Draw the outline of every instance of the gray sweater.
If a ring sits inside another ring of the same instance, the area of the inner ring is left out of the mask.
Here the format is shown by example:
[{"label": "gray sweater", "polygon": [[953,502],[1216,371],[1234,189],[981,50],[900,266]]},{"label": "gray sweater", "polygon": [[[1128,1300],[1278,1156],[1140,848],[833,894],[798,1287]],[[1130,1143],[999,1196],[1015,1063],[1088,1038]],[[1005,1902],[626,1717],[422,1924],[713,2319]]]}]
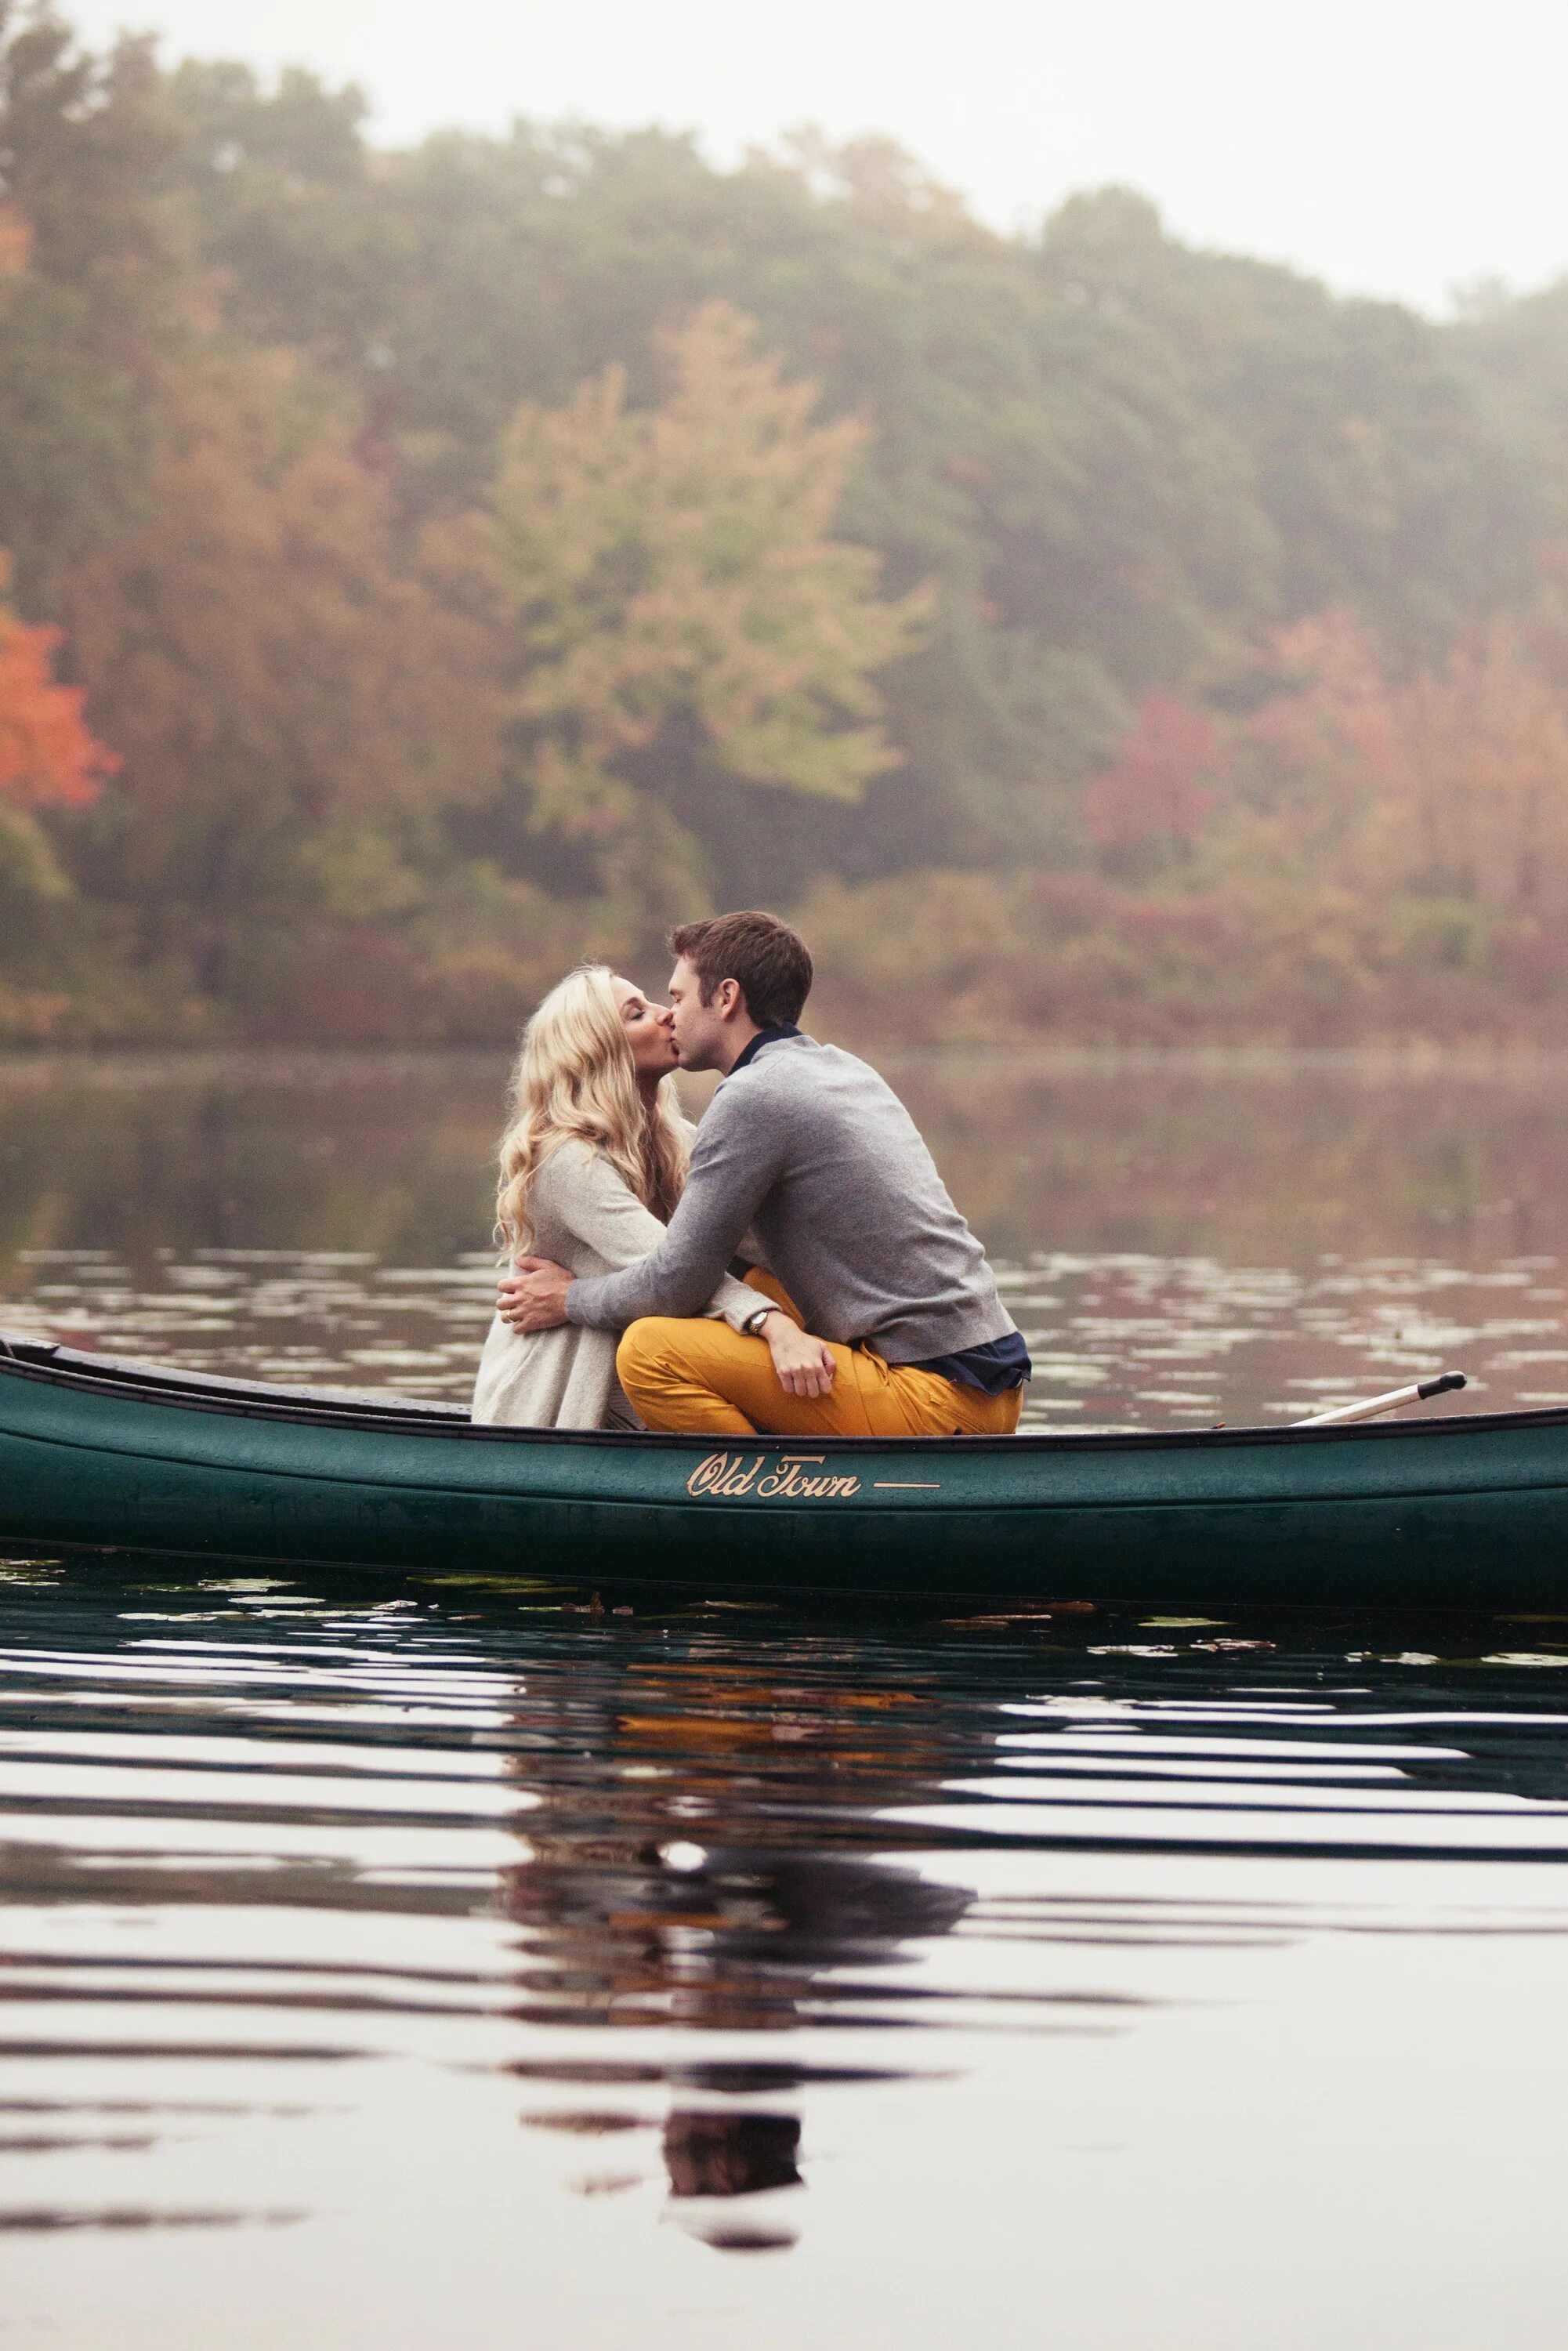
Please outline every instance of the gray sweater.
[{"label": "gray sweater", "polygon": [[666,1231],[648,1255],[624,1271],[572,1282],[566,1301],[572,1324],[617,1331],[642,1316],[698,1316],[714,1292],[748,1227],[813,1333],[834,1342],[862,1341],[891,1364],[914,1364],[996,1341],[1015,1330],[981,1249],[952,1203],[916,1126],[892,1090],[873,1069],[846,1051],[802,1037],[779,1039],[721,1083],[697,1132],[686,1187]]}]

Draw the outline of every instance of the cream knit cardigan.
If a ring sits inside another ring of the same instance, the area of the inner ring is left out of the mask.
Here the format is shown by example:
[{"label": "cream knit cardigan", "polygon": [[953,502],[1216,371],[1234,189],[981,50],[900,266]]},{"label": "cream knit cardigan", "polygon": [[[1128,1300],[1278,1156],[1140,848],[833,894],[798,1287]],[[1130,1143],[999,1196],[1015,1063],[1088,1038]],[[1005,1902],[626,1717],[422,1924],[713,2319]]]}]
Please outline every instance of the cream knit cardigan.
[{"label": "cream knit cardigan", "polygon": [[[615,1375],[616,1332],[567,1326],[522,1336],[496,1315],[479,1363],[471,1414],[476,1422],[577,1429],[641,1426]],[[578,1278],[617,1272],[639,1261],[664,1238],[665,1228],[637,1198],[603,1153],[575,1140],[552,1152],[535,1176],[528,1209],[533,1234],[529,1253],[556,1261]],[[757,1291],[726,1275],[704,1311],[737,1328],[764,1302]]]}]

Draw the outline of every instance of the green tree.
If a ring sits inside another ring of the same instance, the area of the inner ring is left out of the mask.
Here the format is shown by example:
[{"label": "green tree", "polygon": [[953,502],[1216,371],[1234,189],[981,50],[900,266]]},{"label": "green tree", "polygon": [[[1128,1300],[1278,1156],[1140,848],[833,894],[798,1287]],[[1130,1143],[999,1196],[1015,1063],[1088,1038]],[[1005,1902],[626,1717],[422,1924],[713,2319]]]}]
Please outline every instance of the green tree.
[{"label": "green tree", "polygon": [[614,892],[646,895],[657,919],[671,884],[689,889],[703,871],[700,850],[670,835],[696,783],[706,808],[736,786],[772,786],[823,801],[852,801],[899,760],[883,727],[877,673],[911,648],[929,602],[918,590],[894,603],[878,597],[876,556],[831,536],[848,478],[870,435],[859,421],[812,422],[816,386],[785,381],[779,361],[758,350],[755,324],[727,306],[712,302],[657,339],[666,396],[655,410],[629,409],[624,370],[613,366],[558,411],[525,405],[509,429],[494,497],[495,548],[514,614],[518,679],[512,698],[536,823],[599,846],[598,877]]},{"label": "green tree", "polygon": [[176,147],[150,43],[124,40],[102,60],[81,54],[64,23],[47,7],[20,16],[12,0],[0,0],[0,245],[10,267],[0,266],[0,541],[12,549],[23,606],[49,612],[65,563],[128,519],[145,477],[157,386],[190,350],[196,291],[176,187]]}]

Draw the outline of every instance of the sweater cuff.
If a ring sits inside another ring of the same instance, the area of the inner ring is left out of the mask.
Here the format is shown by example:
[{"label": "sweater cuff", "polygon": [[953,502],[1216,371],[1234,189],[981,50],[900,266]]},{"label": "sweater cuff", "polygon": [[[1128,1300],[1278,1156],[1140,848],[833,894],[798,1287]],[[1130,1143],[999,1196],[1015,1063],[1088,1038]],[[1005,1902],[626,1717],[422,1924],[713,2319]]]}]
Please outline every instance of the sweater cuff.
[{"label": "sweater cuff", "polygon": [[738,1334],[743,1332],[746,1323],[762,1310],[775,1311],[776,1301],[753,1289],[746,1288],[742,1298],[737,1299],[726,1295],[720,1303],[708,1309]]}]

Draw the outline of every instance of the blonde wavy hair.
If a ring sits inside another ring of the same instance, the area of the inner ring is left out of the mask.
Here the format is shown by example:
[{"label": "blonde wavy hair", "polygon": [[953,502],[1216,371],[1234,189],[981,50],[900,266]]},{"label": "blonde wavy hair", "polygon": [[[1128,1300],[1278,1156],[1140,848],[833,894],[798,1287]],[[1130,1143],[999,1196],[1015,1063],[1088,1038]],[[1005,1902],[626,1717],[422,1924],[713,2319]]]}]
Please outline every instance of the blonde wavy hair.
[{"label": "blonde wavy hair", "polygon": [[577,1139],[603,1153],[638,1198],[656,1216],[667,1222],[684,1186],[690,1155],[670,1080],[662,1081],[650,1115],[638,1087],[631,1047],[605,966],[589,963],[571,971],[543,998],[526,1027],[510,1083],[510,1120],[500,1143],[496,1237],[503,1260],[528,1251],[533,1238],[528,1208],[530,1189],[542,1165],[561,1144]]}]

